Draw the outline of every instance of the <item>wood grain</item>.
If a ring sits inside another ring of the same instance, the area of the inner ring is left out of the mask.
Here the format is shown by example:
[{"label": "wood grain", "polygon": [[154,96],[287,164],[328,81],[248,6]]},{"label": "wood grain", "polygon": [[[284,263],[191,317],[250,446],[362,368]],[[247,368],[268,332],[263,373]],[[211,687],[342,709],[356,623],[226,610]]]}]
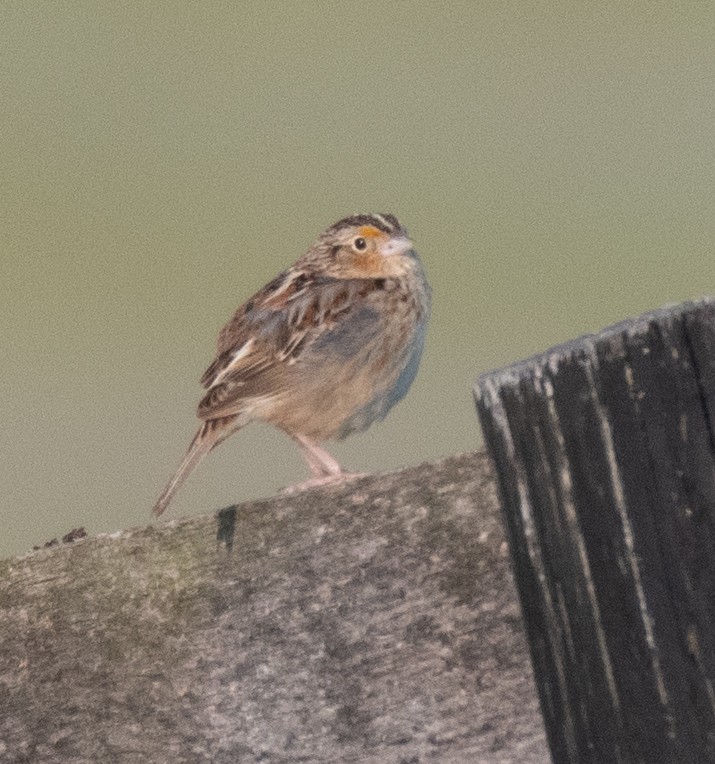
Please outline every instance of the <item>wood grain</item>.
[{"label": "wood grain", "polygon": [[243,505],[199,518],[89,539],[0,563],[0,762],[226,762],[360,762],[366,764],[547,763],[549,757],[496,501],[493,477],[484,453],[471,453],[389,475],[367,477],[341,488],[327,488]]},{"label": "wood grain", "polygon": [[554,760],[559,764],[614,762],[652,764],[715,761],[715,422],[715,301],[709,299],[657,311],[556,348],[544,354],[480,378],[476,387],[478,409],[488,446],[495,461],[540,695]]}]

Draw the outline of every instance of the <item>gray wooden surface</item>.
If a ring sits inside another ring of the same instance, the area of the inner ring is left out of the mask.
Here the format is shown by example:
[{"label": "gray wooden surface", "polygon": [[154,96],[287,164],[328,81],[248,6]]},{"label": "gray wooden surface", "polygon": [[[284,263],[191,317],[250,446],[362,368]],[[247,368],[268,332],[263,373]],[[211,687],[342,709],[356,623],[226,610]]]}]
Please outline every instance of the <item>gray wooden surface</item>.
[{"label": "gray wooden surface", "polygon": [[495,495],[494,481],[484,453],[471,453],[388,475],[367,477],[341,488],[329,488],[245,504],[223,513],[85,540],[0,563],[0,762],[231,762],[364,762],[370,764],[547,763],[549,758]]}]

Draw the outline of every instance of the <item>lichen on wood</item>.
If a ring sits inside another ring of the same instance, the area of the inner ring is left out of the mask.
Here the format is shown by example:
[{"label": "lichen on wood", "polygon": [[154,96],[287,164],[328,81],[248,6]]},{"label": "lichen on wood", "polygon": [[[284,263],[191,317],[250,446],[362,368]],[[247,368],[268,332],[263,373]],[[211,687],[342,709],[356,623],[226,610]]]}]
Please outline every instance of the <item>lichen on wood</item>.
[{"label": "lichen on wood", "polygon": [[391,474],[365,477],[345,485],[249,503],[201,517],[78,541],[0,563],[0,761],[103,762],[360,762],[366,764],[435,762],[546,763],[549,759],[489,464],[483,453],[471,453]]}]

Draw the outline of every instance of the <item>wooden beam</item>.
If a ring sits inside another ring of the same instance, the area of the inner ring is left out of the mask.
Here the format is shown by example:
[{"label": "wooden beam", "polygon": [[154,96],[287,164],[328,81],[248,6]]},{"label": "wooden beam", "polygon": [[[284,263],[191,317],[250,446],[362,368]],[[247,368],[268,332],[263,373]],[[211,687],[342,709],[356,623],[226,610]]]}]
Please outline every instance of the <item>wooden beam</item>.
[{"label": "wooden beam", "polygon": [[511,367],[481,376],[476,385],[477,406],[487,442],[495,463],[548,736],[556,764],[615,762],[672,763],[715,761],[715,347],[715,300],[708,299],[654,312],[569,343]]},{"label": "wooden beam", "polygon": [[370,476],[340,488],[328,488],[246,504],[203,517],[88,539],[0,563],[0,762],[170,762],[175,763],[308,762],[377,764],[549,762],[548,754],[489,464],[484,454],[473,453],[389,475]]}]

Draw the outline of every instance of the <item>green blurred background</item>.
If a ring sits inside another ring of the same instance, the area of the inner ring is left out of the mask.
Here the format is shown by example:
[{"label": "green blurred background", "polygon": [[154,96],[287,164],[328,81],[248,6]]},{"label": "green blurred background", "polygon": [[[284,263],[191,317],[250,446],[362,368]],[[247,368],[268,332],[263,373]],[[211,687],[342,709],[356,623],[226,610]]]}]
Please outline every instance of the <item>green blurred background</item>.
[{"label": "green blurred background", "polygon": [[[0,342],[2,532],[0,556],[14,555],[80,524],[97,533],[149,522],[149,508],[193,436],[200,375],[212,358],[216,333],[239,303],[300,255],[325,226],[350,212],[393,211],[408,227],[426,264],[435,292],[434,313],[421,373],[409,397],[382,423],[334,448],[347,467],[381,471],[473,448],[481,442],[470,392],[473,376],[646,309],[715,291],[712,272],[715,188],[715,11],[711,3],[259,2],[5,2],[0,3]],[[173,518],[264,495],[308,475],[296,448],[283,435],[253,424],[214,453],[194,475],[170,511]]]}]

